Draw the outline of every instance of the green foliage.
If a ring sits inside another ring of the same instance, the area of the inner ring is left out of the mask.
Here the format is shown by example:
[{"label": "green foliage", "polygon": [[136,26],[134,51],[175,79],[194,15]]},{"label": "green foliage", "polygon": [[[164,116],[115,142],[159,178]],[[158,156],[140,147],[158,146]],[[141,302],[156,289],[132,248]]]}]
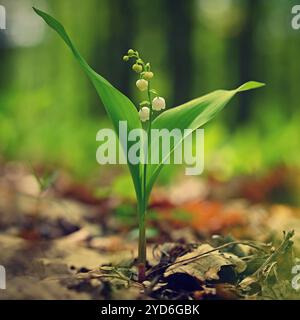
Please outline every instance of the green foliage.
[{"label": "green foliage", "polygon": [[[140,75],[140,80],[137,81],[137,87],[142,91],[147,90],[149,102],[149,107],[143,107],[138,113],[134,105],[131,100],[114,87],[105,79],[91,68],[83,58],[78,51],[67,34],[63,26],[56,20],[47,14],[37,9],[34,9],[36,13],[42,17],[46,23],[58,33],[71,50],[74,56],[93,84],[98,94],[101,99],[117,133],[120,121],[126,121],[128,133],[134,129],[143,129],[140,120],[145,121],[149,120],[148,131],[148,137],[152,127],[154,129],[167,129],[170,131],[177,128],[183,131],[190,128],[192,132],[214,118],[217,113],[222,110],[235,94],[245,91],[263,86],[264,84],[252,81],[246,83],[234,90],[219,90],[188,102],[182,105],[162,113],[152,122],[153,111],[159,111],[165,108],[165,100],[160,97],[155,97],[151,103],[151,93],[156,94],[150,88],[150,79],[155,75],[151,72],[149,63],[145,63],[140,57],[137,51],[130,49],[127,56],[123,56],[123,60],[128,61],[131,56],[136,60],[132,68],[136,72]],[[169,157],[179,144],[173,145],[170,151],[160,163],[156,165],[152,164],[133,164],[129,161],[127,161],[134,185],[139,206],[140,221],[139,252],[139,261],[143,267],[139,273],[139,279],[143,281],[146,255],[145,215],[150,194],[157,177],[165,161]],[[123,147],[128,144],[129,149],[135,142],[125,141],[119,135],[119,139]],[[151,141],[148,147],[151,151]],[[182,139],[187,138],[186,134]]]},{"label": "green foliage", "polygon": [[[153,128],[160,129],[165,128],[171,130],[175,128],[195,130],[209,121],[225,106],[236,93],[260,87],[265,84],[251,81],[234,90],[227,91],[225,90],[219,90],[202,97],[193,100],[159,115],[153,122]],[[94,85],[105,106],[106,110],[112,121],[115,129],[118,132],[119,121],[128,121],[128,132],[133,129],[141,128],[141,124],[138,117],[138,113],[133,103],[124,95],[90,67],[82,57],[71,41],[64,28],[59,22],[47,14],[39,10],[34,8],[37,14],[41,16],[49,26],[53,28],[62,38],[72,51],[72,52]],[[133,165],[128,161],[129,168],[131,172],[138,200],[142,202],[142,183],[141,178],[140,165]],[[157,165],[151,165],[147,179],[146,198],[148,198],[152,188],[162,166],[164,161]]]}]

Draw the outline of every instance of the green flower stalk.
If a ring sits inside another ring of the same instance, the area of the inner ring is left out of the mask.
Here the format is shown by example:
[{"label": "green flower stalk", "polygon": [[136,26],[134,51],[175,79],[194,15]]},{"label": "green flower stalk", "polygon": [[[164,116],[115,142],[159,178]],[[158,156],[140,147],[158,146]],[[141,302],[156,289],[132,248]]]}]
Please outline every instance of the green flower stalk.
[{"label": "green flower stalk", "polygon": [[[145,63],[141,58],[138,52],[130,48],[127,53],[123,58],[124,61],[135,60],[132,69],[139,74],[139,78],[136,82],[137,88],[141,91],[147,91],[147,96],[148,100],[144,101],[140,104],[139,116],[141,121],[145,122],[149,121],[147,133],[148,139],[148,150],[151,149],[151,130],[153,118],[153,111],[160,111],[166,108],[165,98],[159,97],[156,90],[151,90],[151,80],[154,76],[154,74],[151,70],[151,66],[149,62]],[[147,277],[145,276],[146,256],[146,226],[145,219],[148,205],[147,188],[147,161],[143,164],[142,177],[142,185],[143,183],[142,197],[143,201],[140,207],[139,218],[140,216],[139,227],[139,237],[138,260],[138,277],[139,281],[143,281]]]},{"label": "green flower stalk", "polygon": [[[138,111],[133,102],[99,74],[94,71],[85,60],[74,45],[61,23],[46,13],[34,8],[35,12],[53,29],[57,32],[62,39],[69,48],[82,69],[86,74],[96,90],[111,120],[120,142],[125,150],[129,149],[136,143],[133,141],[124,141],[123,137],[120,137],[118,129],[120,121],[127,121],[127,136],[133,129],[141,129],[147,125],[148,137],[148,146],[151,145],[151,134],[149,135],[152,128],[159,130],[167,129],[171,132],[174,129],[179,129],[182,133],[187,129],[189,129],[190,134],[214,118],[227,104],[238,93],[261,87],[265,84],[253,81],[250,81],[232,90],[218,90],[192,100],[181,105],[161,112],[154,119],[153,114],[156,111],[160,111],[165,109],[166,105],[164,98],[160,97],[155,90],[151,89],[151,80],[154,76],[149,63],[145,63],[139,56],[138,52],[132,49],[128,50],[127,54],[123,58],[124,62],[132,59],[134,63],[132,69],[140,76],[136,84],[138,89],[146,92],[147,99],[139,104],[139,109]],[[151,191],[160,172],[165,162],[166,158],[162,158],[158,163],[149,163],[145,165],[144,163],[133,164],[127,161],[132,178],[136,194],[138,207],[139,227],[138,270],[138,278],[140,282],[146,279],[146,229],[145,220],[148,203]],[[168,152],[166,156],[170,157],[178,145],[173,144]],[[181,142],[189,135],[182,135]],[[128,153],[126,156],[128,160]]]}]

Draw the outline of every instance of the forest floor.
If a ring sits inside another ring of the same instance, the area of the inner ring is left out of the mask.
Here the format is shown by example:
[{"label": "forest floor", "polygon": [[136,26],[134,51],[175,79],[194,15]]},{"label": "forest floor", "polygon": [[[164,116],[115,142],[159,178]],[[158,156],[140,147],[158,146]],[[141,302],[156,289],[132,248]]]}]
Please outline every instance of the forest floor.
[{"label": "forest floor", "polygon": [[294,174],[283,168],[279,168],[260,178],[240,177],[228,182],[220,182],[212,178],[185,178],[177,182],[175,186],[154,189],[148,219],[147,274],[144,283],[137,282],[136,270],[137,238],[135,204],[131,201],[108,195],[98,197],[86,186],[74,182],[65,175],[60,175],[52,186],[44,194],[39,193],[36,178],[20,163],[0,166],[0,262],[7,270],[7,289],[0,291],[0,299],[300,299],[297,271],[292,270],[299,262],[297,256],[300,249],[300,208],[274,203],[271,197],[290,193],[286,177]]}]

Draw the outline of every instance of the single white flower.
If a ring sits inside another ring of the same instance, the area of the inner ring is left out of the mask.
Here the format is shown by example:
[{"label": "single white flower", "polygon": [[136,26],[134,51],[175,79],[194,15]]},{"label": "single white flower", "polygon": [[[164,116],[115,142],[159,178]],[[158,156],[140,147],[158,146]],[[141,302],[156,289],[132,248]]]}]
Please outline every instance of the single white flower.
[{"label": "single white flower", "polygon": [[148,71],[143,74],[143,78],[146,80],[148,80],[152,79],[154,75],[153,72],[149,71]]},{"label": "single white flower", "polygon": [[136,85],[139,90],[143,91],[147,90],[148,86],[148,81],[147,81],[144,79],[140,79],[136,81]]},{"label": "single white flower", "polygon": [[149,120],[150,116],[150,109],[147,107],[142,107],[139,112],[139,115],[142,122],[144,122],[148,120]]},{"label": "single white flower", "polygon": [[166,106],[165,99],[161,97],[155,97],[152,102],[152,106],[153,110],[158,111],[163,110],[161,109],[165,109]]}]

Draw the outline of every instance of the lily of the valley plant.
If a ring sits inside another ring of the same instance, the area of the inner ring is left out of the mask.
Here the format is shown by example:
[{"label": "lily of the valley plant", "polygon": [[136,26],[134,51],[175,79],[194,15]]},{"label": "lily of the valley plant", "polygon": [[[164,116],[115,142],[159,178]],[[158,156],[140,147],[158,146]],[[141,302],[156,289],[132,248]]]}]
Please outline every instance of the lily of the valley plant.
[{"label": "lily of the valley plant", "polygon": [[[131,100],[112,85],[100,75],[93,70],[83,58],[78,51],[67,34],[63,26],[56,20],[47,14],[37,9],[34,9],[36,13],[42,17],[48,25],[58,33],[71,50],[74,56],[93,84],[98,94],[101,99],[117,133],[118,133],[118,126],[120,121],[127,121],[127,128],[128,132],[134,129],[143,129],[144,126],[149,132],[151,128],[156,129],[166,129],[170,131],[176,128],[181,130],[188,129],[195,130],[202,126],[214,117],[231,99],[236,94],[240,92],[260,87],[265,84],[252,81],[248,82],[233,90],[218,90],[204,96],[197,98],[179,106],[163,111],[166,107],[166,103],[164,98],[158,95],[156,91],[151,88],[151,81],[154,76],[149,63],[145,63],[140,57],[138,52],[130,49],[123,58],[124,61],[128,61],[133,63],[132,68],[138,75],[136,83],[137,88],[146,93],[146,100],[140,103],[137,109]],[[166,159],[162,159],[158,164],[144,163],[133,164],[127,161],[132,178],[137,198],[138,206],[139,228],[138,271],[138,277],[141,282],[145,279],[146,249],[145,218],[150,194],[157,177]],[[178,145],[173,145],[168,155],[169,157]],[[150,154],[151,146],[151,141],[148,141],[148,149]],[[135,142],[127,141],[128,148]]]}]

